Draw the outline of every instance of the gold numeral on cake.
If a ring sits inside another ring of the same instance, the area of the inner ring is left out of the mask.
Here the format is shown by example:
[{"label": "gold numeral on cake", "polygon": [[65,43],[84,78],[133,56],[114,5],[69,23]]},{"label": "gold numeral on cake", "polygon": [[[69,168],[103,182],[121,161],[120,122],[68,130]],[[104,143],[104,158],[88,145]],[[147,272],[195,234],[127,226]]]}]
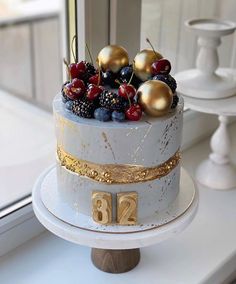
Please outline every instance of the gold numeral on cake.
[{"label": "gold numeral on cake", "polygon": [[106,224],[111,223],[112,219],[112,197],[111,193],[98,191],[94,191],[92,195],[92,212],[93,220],[98,223],[102,224]]},{"label": "gold numeral on cake", "polygon": [[138,197],[136,192],[128,192],[126,193],[118,193],[117,196],[117,223],[119,223],[121,225],[133,225],[137,223],[137,199]]}]

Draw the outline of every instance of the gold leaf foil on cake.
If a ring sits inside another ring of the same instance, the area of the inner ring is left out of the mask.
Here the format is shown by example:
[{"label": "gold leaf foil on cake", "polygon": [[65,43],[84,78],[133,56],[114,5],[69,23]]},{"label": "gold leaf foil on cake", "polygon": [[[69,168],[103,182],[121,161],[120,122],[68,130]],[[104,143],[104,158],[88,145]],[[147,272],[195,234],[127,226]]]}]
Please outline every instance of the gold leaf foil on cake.
[{"label": "gold leaf foil on cake", "polygon": [[57,156],[60,163],[62,167],[64,167],[68,170],[79,175],[87,177],[95,181],[108,184],[126,184],[144,182],[156,179],[159,179],[167,175],[178,165],[181,158],[180,152],[178,151],[169,159],[163,163],[153,167],[145,167],[140,165],[120,164],[99,164],[79,159],[64,151],[63,147],[59,146],[57,148]]}]

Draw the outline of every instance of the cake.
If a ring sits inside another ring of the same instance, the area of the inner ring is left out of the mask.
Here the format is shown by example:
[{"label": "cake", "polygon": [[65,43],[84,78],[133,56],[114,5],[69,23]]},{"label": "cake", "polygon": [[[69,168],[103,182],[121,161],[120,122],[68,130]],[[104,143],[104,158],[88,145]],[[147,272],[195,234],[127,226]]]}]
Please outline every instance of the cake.
[{"label": "cake", "polygon": [[183,100],[176,95],[176,80],[169,74],[171,67],[170,62],[154,50],[144,50],[138,53],[131,66],[126,50],[118,46],[107,46],[99,53],[97,62],[98,68],[85,61],[67,65],[70,80],[63,85],[62,92],[55,97],[53,107],[56,128],[57,148],[56,170],[57,180],[57,193],[66,205],[79,216],[86,218],[98,231],[105,227],[128,226],[133,227],[145,224],[151,226],[148,220],[166,210],[175,200],[179,193],[180,171],[180,152],[183,118]]}]

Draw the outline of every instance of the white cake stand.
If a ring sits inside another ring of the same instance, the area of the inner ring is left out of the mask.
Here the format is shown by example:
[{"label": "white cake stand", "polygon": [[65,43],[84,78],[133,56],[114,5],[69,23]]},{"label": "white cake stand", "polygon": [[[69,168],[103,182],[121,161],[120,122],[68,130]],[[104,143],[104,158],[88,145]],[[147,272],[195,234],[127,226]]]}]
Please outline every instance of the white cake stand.
[{"label": "white cake stand", "polygon": [[183,96],[185,101],[185,105],[191,109],[201,112],[219,115],[219,126],[213,135],[210,144],[212,151],[208,159],[202,162],[197,169],[196,174],[196,178],[199,183],[210,188],[221,190],[226,190],[236,188],[236,171],[235,166],[231,163],[230,158],[230,140],[227,127],[228,123],[228,116],[236,116],[236,96],[224,99],[218,100],[205,100],[187,97]]},{"label": "white cake stand", "polygon": [[[42,174],[37,181],[33,189],[33,206],[35,214],[41,223],[49,230],[53,233],[62,238],[77,244],[93,247],[91,257],[95,266],[104,271],[112,273],[119,273],[128,271],[132,269],[138,264],[140,257],[140,252],[139,248],[151,245],[162,241],[180,232],[189,225],[196,213],[198,202],[198,195],[193,182],[189,175],[183,169],[181,173],[181,180],[180,193],[176,200],[174,207],[170,207],[169,211],[170,215],[176,217],[170,217],[167,221],[154,228],[143,231],[137,231],[125,233],[119,233],[99,232],[85,227],[80,228],[58,218],[47,209],[42,200],[41,195],[43,191],[41,192],[42,184],[53,172],[55,168],[51,167]],[[49,181],[48,186],[48,191],[52,190],[52,185]],[[174,211],[178,212],[178,216],[175,216]],[[53,185],[56,186],[56,180]]]},{"label": "white cake stand", "polygon": [[233,69],[219,68],[219,61],[217,49],[221,42],[221,37],[231,34],[235,31],[235,23],[232,22],[214,19],[194,19],[186,21],[185,25],[195,33],[198,37],[199,53],[196,60],[196,68],[194,69],[186,70],[176,74],[175,77],[178,83],[178,91],[187,96],[206,99],[217,99],[229,97],[236,93],[236,83],[235,76]]}]

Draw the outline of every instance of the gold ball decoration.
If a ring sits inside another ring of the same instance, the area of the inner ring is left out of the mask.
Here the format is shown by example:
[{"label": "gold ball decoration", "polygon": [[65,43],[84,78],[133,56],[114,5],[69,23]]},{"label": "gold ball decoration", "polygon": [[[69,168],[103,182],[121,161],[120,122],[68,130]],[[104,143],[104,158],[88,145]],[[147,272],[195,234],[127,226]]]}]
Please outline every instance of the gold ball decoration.
[{"label": "gold ball decoration", "polygon": [[151,116],[157,117],[160,116],[167,114],[171,107],[173,99],[173,94],[171,90],[167,84],[158,80],[149,80],[142,84],[139,88],[137,92],[139,103],[142,107],[145,113]]},{"label": "gold ball decoration", "polygon": [[143,81],[144,81],[148,80],[151,76],[151,65],[156,61],[164,57],[159,53],[149,49],[145,49],[141,51],[135,56],[133,66],[135,75],[140,79]]},{"label": "gold ball decoration", "polygon": [[118,45],[109,45],[105,47],[99,52],[97,59],[97,62],[99,66],[103,71],[110,70],[114,73],[116,73],[123,67],[128,65],[129,63],[129,59],[127,51],[122,47]]}]

